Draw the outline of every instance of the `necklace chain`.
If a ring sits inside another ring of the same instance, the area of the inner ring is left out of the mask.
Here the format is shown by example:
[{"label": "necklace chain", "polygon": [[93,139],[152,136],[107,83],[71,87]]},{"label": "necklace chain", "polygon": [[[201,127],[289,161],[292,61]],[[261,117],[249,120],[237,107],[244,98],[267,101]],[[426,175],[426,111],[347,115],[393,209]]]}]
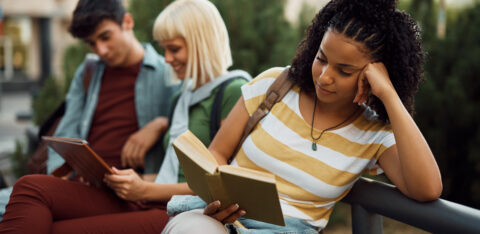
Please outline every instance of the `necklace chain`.
[{"label": "necklace chain", "polygon": [[318,137],[314,137],[313,135],[313,131],[314,121],[316,109],[317,102],[317,98],[315,98],[313,114],[312,115],[312,119],[311,130],[310,134],[312,139],[312,150],[316,151],[317,149],[317,141],[321,138],[325,131],[328,131],[332,129],[336,128],[340,126],[346,122],[352,117],[354,116],[354,115],[357,111],[359,107],[356,108],[352,114],[351,114],[344,120],[338,124],[334,126],[327,128],[321,131],[320,135]]}]

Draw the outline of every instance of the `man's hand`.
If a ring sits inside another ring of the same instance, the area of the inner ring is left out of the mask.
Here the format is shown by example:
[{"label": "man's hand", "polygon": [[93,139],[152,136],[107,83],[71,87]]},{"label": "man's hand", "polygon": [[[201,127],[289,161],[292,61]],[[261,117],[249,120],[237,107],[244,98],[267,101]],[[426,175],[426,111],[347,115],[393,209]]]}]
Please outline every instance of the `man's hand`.
[{"label": "man's hand", "polygon": [[[61,166],[57,168],[52,172],[52,176],[54,176],[60,178],[64,180],[70,180],[72,177],[74,173],[73,169],[72,168],[69,164],[65,163]],[[78,182],[82,183],[85,185],[90,186],[90,182],[84,179],[83,177],[79,176],[78,178]]]},{"label": "man's hand", "polygon": [[[67,164],[65,164],[63,165],[52,172],[52,176],[54,176],[60,178],[64,180],[71,180],[72,177],[74,173],[73,169]],[[78,182],[79,182],[85,185],[90,186],[90,182],[85,179],[81,176],[78,176]]]},{"label": "man's hand", "polygon": [[104,177],[104,181],[108,186],[114,190],[117,196],[125,200],[132,201],[138,201],[143,200],[143,195],[146,189],[146,183],[148,182],[143,181],[135,171],[131,169],[123,170],[119,170],[114,167],[112,169],[114,173],[112,174],[106,174]]},{"label": "man's hand", "polygon": [[[74,172],[72,171],[71,171],[66,174],[62,176],[58,177],[59,178],[63,179],[64,180],[70,180],[70,179]],[[56,175],[51,175],[54,176]]]},{"label": "man's hand", "polygon": [[122,167],[143,168],[144,166],[144,160],[146,152],[153,146],[159,137],[167,128],[169,123],[167,118],[163,117],[157,117],[135,133],[130,136],[126,142],[122,150],[121,155]]}]

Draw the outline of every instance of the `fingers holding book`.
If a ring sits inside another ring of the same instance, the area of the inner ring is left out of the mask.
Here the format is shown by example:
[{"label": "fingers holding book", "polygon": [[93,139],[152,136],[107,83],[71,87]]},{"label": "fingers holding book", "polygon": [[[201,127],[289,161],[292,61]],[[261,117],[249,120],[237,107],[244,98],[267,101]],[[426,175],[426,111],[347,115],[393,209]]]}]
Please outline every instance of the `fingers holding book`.
[{"label": "fingers holding book", "polygon": [[204,210],[204,214],[216,219],[220,222],[224,223],[231,223],[235,222],[238,218],[245,215],[247,211],[240,209],[238,204],[233,204],[226,208],[222,210],[220,210],[221,203],[217,200],[207,205]]}]

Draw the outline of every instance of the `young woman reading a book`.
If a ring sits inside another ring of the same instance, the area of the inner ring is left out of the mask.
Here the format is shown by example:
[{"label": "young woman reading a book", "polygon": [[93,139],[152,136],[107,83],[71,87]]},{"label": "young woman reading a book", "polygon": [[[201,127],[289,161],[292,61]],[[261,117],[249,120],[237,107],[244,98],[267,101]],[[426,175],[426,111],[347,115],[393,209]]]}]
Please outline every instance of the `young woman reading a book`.
[{"label": "young woman reading a book", "polygon": [[[183,178],[170,143],[176,137],[188,129],[196,134],[206,146],[210,144],[209,125],[211,111],[218,86],[230,78],[241,77],[250,79],[249,75],[242,71],[227,72],[232,63],[227,30],[219,13],[213,4],[206,0],[180,0],[172,3],[160,13],[155,23],[153,32],[156,39],[165,50],[165,61],[171,65],[180,80],[184,80],[184,86],[176,104],[168,131],[164,134],[165,159],[155,183],[144,181],[132,170],[114,170],[113,174],[105,176],[105,181],[112,191],[87,186],[78,182],[68,181],[45,175],[31,175],[23,177],[15,184],[11,198],[0,226],[0,232],[5,231],[20,233],[69,233],[74,232],[97,233],[101,232],[116,233],[160,233],[168,219],[163,205],[175,194],[192,194]],[[240,87],[246,83],[245,79],[236,79],[224,86],[224,93],[220,103],[221,120],[226,117],[241,95]]]},{"label": "young woman reading a book", "polygon": [[[295,84],[282,100],[274,105],[269,114],[260,121],[244,142],[233,163],[240,166],[272,173],[276,176],[277,187],[286,225],[282,227],[241,218],[249,210],[239,210],[237,204],[218,211],[219,203],[214,201],[205,208],[181,213],[170,221],[163,232],[182,233],[194,230],[198,233],[208,228],[209,233],[224,233],[235,229],[240,233],[268,233],[272,232],[291,233],[315,233],[325,228],[335,203],[344,197],[358,178],[365,172],[377,174],[383,171],[404,195],[419,201],[430,201],[438,198],[442,190],[441,175],[431,150],[412,118],[414,99],[414,94],[423,78],[422,69],[424,58],[418,26],[410,16],[397,9],[395,0],[332,0],[317,14],[308,30],[306,39],[300,44],[289,71],[289,77]],[[279,72],[273,76],[255,80],[242,87],[242,97],[235,106],[209,148],[220,164],[226,164],[240,140],[248,118],[265,98],[265,93]],[[169,209],[180,202],[183,196],[175,197],[169,202]],[[230,223],[238,219],[248,230]]]}]

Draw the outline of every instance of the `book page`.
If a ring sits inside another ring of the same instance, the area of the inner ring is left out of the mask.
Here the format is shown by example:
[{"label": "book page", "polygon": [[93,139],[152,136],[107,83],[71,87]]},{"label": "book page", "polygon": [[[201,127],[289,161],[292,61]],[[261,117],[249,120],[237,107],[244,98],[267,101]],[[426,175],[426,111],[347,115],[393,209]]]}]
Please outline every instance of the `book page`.
[{"label": "book page", "polygon": [[192,133],[188,129],[188,131],[179,136],[172,144],[181,151],[193,161],[201,167],[210,174],[214,174],[217,169],[218,164],[213,156],[198,138]]},{"label": "book page", "polygon": [[217,170],[218,165],[212,155],[195,135],[189,131],[187,131],[178,137],[172,144],[182,169],[188,185],[193,192],[199,196],[206,202],[212,202],[213,198],[209,184],[209,176],[215,175]]}]

